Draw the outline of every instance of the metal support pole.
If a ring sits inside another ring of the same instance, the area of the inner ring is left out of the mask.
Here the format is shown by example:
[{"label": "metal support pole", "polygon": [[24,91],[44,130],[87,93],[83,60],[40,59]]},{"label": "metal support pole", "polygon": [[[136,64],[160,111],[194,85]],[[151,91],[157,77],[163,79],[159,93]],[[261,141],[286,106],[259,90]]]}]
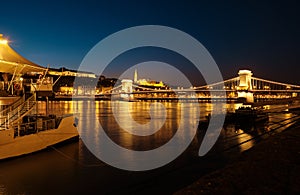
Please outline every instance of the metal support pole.
[{"label": "metal support pole", "polygon": [[[20,120],[19,122],[18,120],[17,132],[17,135],[19,138],[20,134]],[[20,107],[18,107],[18,119],[19,121],[20,117]]]},{"label": "metal support pole", "polygon": [[46,97],[46,116],[48,116],[49,108],[49,99],[47,95]]},{"label": "metal support pole", "polygon": [[36,104],[36,117],[35,126],[36,132],[38,132],[38,128],[36,127],[38,127],[37,122],[38,124],[38,105],[37,96],[37,92],[35,89],[34,96],[34,100]]}]

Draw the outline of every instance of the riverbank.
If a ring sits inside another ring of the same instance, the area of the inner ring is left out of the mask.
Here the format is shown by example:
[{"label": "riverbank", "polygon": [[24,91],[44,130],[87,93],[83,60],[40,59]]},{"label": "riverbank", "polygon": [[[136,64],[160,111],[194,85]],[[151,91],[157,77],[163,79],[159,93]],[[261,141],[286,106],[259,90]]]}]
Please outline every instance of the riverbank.
[{"label": "riverbank", "polygon": [[175,193],[176,195],[187,194],[264,194],[268,193],[293,194],[300,194],[300,126],[299,124],[281,133],[272,136],[266,140],[262,141],[252,148],[242,154],[233,162],[221,169],[202,177],[194,183]]}]

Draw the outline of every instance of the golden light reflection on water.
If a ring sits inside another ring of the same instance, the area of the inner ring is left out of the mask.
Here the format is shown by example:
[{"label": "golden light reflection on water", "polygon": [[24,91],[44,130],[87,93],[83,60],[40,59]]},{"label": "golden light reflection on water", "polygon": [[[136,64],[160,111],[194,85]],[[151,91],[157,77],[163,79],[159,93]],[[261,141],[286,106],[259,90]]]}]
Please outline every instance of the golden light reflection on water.
[{"label": "golden light reflection on water", "polygon": [[[49,106],[49,114],[54,114],[58,115],[71,114],[73,113],[73,102],[71,101],[50,101]],[[34,108],[33,113],[44,114],[46,113],[46,102],[44,101],[38,101],[38,105]],[[36,108],[39,110],[36,113]]]},{"label": "golden light reflection on water", "polygon": [[291,118],[295,116],[295,115],[291,113],[282,113],[280,114],[270,114],[269,116],[269,120],[270,126],[269,124],[269,129],[277,129],[277,132],[279,132],[285,129],[293,124],[293,119]]},{"label": "golden light reflection on water", "polygon": [[[149,114],[151,102],[132,102],[129,106],[129,111],[134,121],[130,120],[126,121],[121,121],[128,127],[132,127],[133,123],[145,124],[152,120],[153,124],[151,128],[159,130],[153,134],[149,136],[139,136],[133,135],[127,132],[117,123],[112,115],[111,109],[99,109],[99,119],[103,127],[108,135],[118,144],[122,146],[130,149],[141,150],[145,150],[152,149],[158,147],[166,142],[173,136],[177,129],[178,121],[179,119],[177,117],[180,112],[177,108],[177,104],[166,103],[162,105],[165,107],[159,107],[155,104],[153,108],[154,113],[151,119]],[[162,115],[165,111],[166,109],[166,120],[161,129],[158,128],[161,126],[161,119]],[[118,115],[119,119],[125,118],[127,117],[122,115],[127,113],[125,112],[120,112]],[[103,116],[107,116],[104,119]],[[113,105],[116,106],[121,106],[119,105]],[[106,121],[110,121],[109,123]],[[142,130],[145,131],[145,129]]]},{"label": "golden light reflection on water", "polygon": [[[145,150],[154,149],[161,146],[170,140],[176,132],[180,123],[181,114],[180,109],[180,103],[172,102],[162,102],[163,107],[154,107],[154,118],[153,116],[154,123],[153,128],[158,128],[159,126],[158,120],[165,110],[166,112],[166,120],[162,127],[155,133],[149,136],[135,136],[123,130],[116,121],[113,115],[112,108],[116,105],[109,101],[77,101],[73,102],[69,101],[54,102],[50,102],[49,112],[55,114],[69,114],[74,112],[87,115],[87,119],[91,114],[96,115],[96,119],[92,121],[79,121],[79,125],[83,125],[88,129],[85,129],[86,135],[95,139],[95,144],[100,144],[96,141],[99,131],[91,128],[95,127],[99,121],[106,132],[106,133],[114,142],[125,148],[137,150]],[[129,111],[134,121],[140,124],[147,124],[151,119],[150,114],[149,114],[151,102],[129,102]],[[202,119],[210,113],[213,108],[212,103],[199,103],[200,113],[200,119]],[[244,128],[239,128],[238,132],[244,132],[243,136],[237,136],[237,143],[241,143],[253,137],[251,134],[245,132]],[[241,151],[247,150],[255,144],[253,140],[241,145]],[[187,120],[184,127],[186,132],[190,132],[193,122],[191,116],[190,120]],[[234,109],[240,106],[239,104],[225,104],[226,109]],[[39,112],[45,112],[45,102],[39,102]],[[189,109],[188,116],[193,114],[193,107],[189,107],[189,103],[184,103]],[[291,114],[287,114],[280,117],[290,118]],[[131,121],[125,121],[129,126],[131,125]],[[277,119],[270,117],[270,120],[276,121]],[[96,108],[92,113],[90,108]],[[227,129],[227,131],[236,131],[233,129]],[[180,139],[185,140],[185,134]]]},{"label": "golden light reflection on water", "polygon": [[244,104],[240,103],[236,103],[234,104],[226,104],[226,110],[229,112],[236,112],[234,111],[239,108]]},{"label": "golden light reflection on water", "polygon": [[[242,134],[238,136],[237,139],[240,149],[240,151],[244,151],[250,149],[254,144],[254,140],[250,140],[251,139],[254,137],[249,134],[245,133],[244,130],[240,129],[236,130],[237,135],[238,134]],[[250,141],[248,141],[249,139]]]},{"label": "golden light reflection on water", "polygon": [[0,194],[7,194],[7,193],[6,189],[4,185],[0,184]]},{"label": "golden light reflection on water", "polygon": [[[80,114],[85,114],[88,116],[95,113],[102,125],[107,127],[107,133],[116,143],[120,143],[126,147],[141,150],[152,149],[163,144],[173,136],[178,126],[180,117],[180,106],[178,103],[166,102],[163,103],[167,111],[167,118],[166,122],[161,130],[146,139],[140,139],[130,134],[123,131],[118,126],[115,121],[111,111],[112,104],[108,101],[77,101],[73,102],[69,101],[54,101],[49,103],[49,112],[55,114],[69,114],[75,111]],[[16,164],[9,162],[5,168],[1,171],[3,182],[6,186],[0,185],[0,194],[5,194],[7,193],[6,189],[16,189],[16,183],[27,183],[29,177],[33,175],[36,176],[37,180],[33,180],[34,185],[39,186],[43,185],[37,185],[39,181],[44,185],[45,181],[40,179],[47,175],[51,176],[56,173],[56,176],[48,180],[49,184],[61,176],[62,171],[66,172],[67,166],[71,167],[70,172],[77,170],[68,178],[63,177],[63,181],[71,181],[73,176],[78,174],[77,169],[70,166],[76,164],[69,160],[67,160],[55,152],[50,156],[51,154],[47,152],[43,158],[43,153],[36,155],[36,157],[31,157],[27,158],[27,164],[24,165],[23,159]],[[150,102],[131,102],[130,111],[134,119],[141,124],[147,123],[149,120],[149,108]],[[237,137],[239,139],[234,139],[234,144],[243,142],[253,137],[253,134],[240,127],[235,133],[234,127],[229,128],[224,136],[233,138]],[[80,162],[86,161],[87,164],[91,164],[87,151],[82,151],[83,143],[81,140],[78,144],[74,144],[78,150],[78,154],[76,153]],[[270,121],[274,123],[274,124],[283,119],[288,119],[294,115],[286,113],[284,114],[270,115]],[[212,109],[210,103],[199,104],[201,117],[207,115]],[[243,151],[251,148],[255,143],[254,139],[240,146],[240,150]],[[85,130],[89,137],[93,137],[95,140],[98,135],[96,130]],[[79,126],[86,122],[87,128],[93,127],[99,121],[95,120],[88,125],[89,121],[80,121]],[[38,106],[40,113],[44,113],[46,108],[45,102],[39,102]],[[33,166],[28,168],[28,160],[34,159]],[[193,121],[191,119],[184,124],[188,128]],[[235,108],[236,104],[228,104],[226,108]],[[47,169],[47,167],[59,167],[56,172],[51,169]],[[88,108],[92,108],[91,104],[95,106],[95,112],[91,112]],[[36,171],[32,172],[32,170],[40,166],[40,174]],[[20,177],[20,182],[15,182],[17,177]],[[156,113],[161,114],[162,110],[158,109]],[[126,156],[126,158],[134,160],[131,156]],[[184,135],[182,135],[181,139],[185,139]],[[193,112],[190,110],[189,115]],[[233,136],[235,135],[240,134],[240,136]],[[8,180],[11,184],[7,184]],[[97,141],[95,144],[99,144]]]}]

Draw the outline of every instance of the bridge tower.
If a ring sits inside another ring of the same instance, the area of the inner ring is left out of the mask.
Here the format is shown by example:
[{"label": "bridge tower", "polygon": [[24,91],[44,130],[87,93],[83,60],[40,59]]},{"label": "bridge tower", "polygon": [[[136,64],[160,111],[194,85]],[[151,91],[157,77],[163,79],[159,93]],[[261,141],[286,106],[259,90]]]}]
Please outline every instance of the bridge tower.
[{"label": "bridge tower", "polygon": [[127,93],[132,93],[133,89],[132,91],[133,88],[132,87],[133,81],[129,79],[124,79],[121,81],[122,85],[122,92]]},{"label": "bridge tower", "polygon": [[121,98],[126,99],[134,98],[133,97],[133,95],[129,93],[132,93],[133,91],[133,81],[130,79],[124,79],[121,81],[122,85],[122,93],[120,94]]},{"label": "bridge tower", "polygon": [[137,69],[135,69],[134,76],[134,83],[137,83],[138,79],[138,76]]},{"label": "bridge tower", "polygon": [[252,73],[250,70],[239,70],[238,75],[239,73],[239,86],[237,87],[238,97],[241,98],[245,98],[246,100],[246,102],[250,103],[254,102],[254,99],[252,89],[252,85],[251,78],[253,74]]}]

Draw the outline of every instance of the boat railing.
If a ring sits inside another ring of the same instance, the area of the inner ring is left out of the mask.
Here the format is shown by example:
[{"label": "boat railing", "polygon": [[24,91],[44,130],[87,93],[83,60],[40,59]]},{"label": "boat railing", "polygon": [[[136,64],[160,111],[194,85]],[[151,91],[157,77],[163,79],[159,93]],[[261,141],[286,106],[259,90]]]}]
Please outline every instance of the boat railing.
[{"label": "boat railing", "polygon": [[24,101],[16,106],[16,105],[12,108],[14,109],[8,109],[10,110],[3,113],[0,113],[4,115],[0,115],[0,129],[8,129],[8,128],[16,123],[17,123],[27,114],[33,109],[35,104],[36,104],[36,100],[35,95],[33,95],[30,97],[25,101]]},{"label": "boat railing", "polygon": [[61,120],[60,120],[54,116],[43,116],[33,115],[29,117],[31,117],[31,121],[29,122],[16,123],[10,126],[14,129],[15,134],[14,132],[15,137],[38,133],[38,132],[57,128]]},{"label": "boat railing", "polygon": [[8,115],[6,114],[8,113],[15,109],[21,104],[25,101],[25,94],[16,101],[11,104],[7,105],[8,106],[4,109],[0,111],[0,117]]}]

